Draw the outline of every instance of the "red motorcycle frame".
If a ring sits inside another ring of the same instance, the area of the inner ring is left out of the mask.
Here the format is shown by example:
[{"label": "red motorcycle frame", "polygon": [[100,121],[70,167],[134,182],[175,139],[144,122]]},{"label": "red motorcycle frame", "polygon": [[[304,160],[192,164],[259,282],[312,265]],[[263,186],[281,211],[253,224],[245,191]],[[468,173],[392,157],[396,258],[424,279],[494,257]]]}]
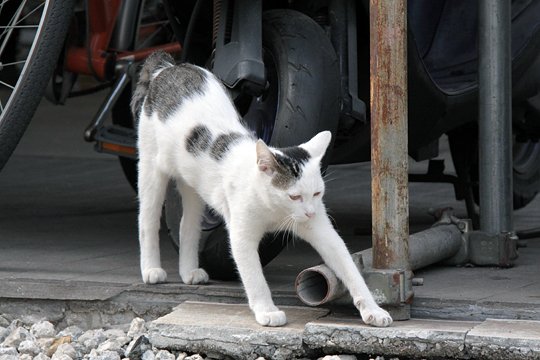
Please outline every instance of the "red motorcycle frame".
[{"label": "red motorcycle frame", "polygon": [[[131,51],[124,49],[111,48],[110,44],[121,8],[123,0],[94,0],[88,2],[87,16],[89,23],[89,33],[87,36],[87,47],[81,47],[75,46],[67,48],[67,53],[66,70],[74,73],[97,76],[101,80],[109,80],[114,77],[114,70],[118,62],[127,60],[134,61],[141,61],[153,52],[157,50],[162,50],[171,53],[179,53],[183,47],[177,42],[173,42]],[[149,28],[142,28],[138,36],[144,36],[154,30]]]}]

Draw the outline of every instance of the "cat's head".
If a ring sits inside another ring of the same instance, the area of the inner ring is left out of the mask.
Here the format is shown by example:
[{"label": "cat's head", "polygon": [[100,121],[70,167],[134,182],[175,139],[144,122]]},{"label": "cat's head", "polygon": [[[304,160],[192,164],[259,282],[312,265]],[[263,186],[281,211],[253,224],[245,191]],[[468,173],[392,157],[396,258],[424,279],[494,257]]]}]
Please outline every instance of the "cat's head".
[{"label": "cat's head", "polygon": [[323,130],[309,141],[298,146],[278,149],[270,148],[260,139],[257,143],[257,164],[265,183],[266,192],[271,203],[292,219],[298,222],[308,221],[319,213],[323,206],[322,199],[325,187],[320,168],[321,161],[331,140],[331,133]]}]

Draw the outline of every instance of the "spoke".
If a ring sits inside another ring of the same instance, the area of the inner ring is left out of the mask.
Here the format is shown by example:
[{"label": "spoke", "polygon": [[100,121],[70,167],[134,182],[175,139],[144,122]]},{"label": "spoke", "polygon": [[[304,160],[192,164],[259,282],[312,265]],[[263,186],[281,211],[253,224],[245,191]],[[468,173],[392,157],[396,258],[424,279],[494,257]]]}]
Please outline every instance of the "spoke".
[{"label": "spoke", "polygon": [[45,2],[43,2],[37,6],[31,11],[28,13],[23,17],[17,21],[15,25],[23,21],[33,14],[35,12],[40,9],[40,8],[44,6]]},{"label": "spoke", "polygon": [[22,61],[18,61],[9,63],[1,63],[0,61],[0,69],[4,68],[3,67],[16,65],[25,63],[27,61],[25,60],[20,60]]},{"label": "spoke", "polygon": [[0,112],[3,112],[4,109],[2,103],[0,99]]},{"label": "spoke", "polygon": [[[25,4],[26,4],[26,0],[25,0],[23,1],[22,1],[14,15],[8,25],[12,25],[17,24],[17,22],[21,14]],[[13,30],[12,28],[4,30],[4,31],[0,37],[4,35],[7,31],[7,35],[2,43],[0,47],[0,57],[1,57],[3,53],[11,34]]]},{"label": "spoke", "polygon": [[0,29],[17,29],[22,28],[38,28],[39,25],[9,25],[7,26],[0,26]]},{"label": "spoke", "polygon": [[0,84],[5,86],[13,90],[14,90],[14,86],[8,84],[2,81],[0,81]]},{"label": "spoke", "polygon": [[[22,13],[22,11],[26,2],[25,0],[23,3],[19,4],[19,6],[10,20],[7,25],[10,26],[16,25],[17,22]],[[6,32],[6,30],[4,30],[0,36],[0,37],[4,35]]]}]

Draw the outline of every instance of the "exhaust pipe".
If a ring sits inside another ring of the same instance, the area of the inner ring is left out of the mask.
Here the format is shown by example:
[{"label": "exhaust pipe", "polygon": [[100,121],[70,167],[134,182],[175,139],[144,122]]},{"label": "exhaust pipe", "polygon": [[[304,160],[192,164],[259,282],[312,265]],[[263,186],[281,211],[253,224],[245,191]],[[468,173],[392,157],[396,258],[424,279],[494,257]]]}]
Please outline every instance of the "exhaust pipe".
[{"label": "exhaust pipe", "polygon": [[[414,234],[409,237],[409,257],[412,270],[416,270],[435,263],[450,259],[452,264],[464,263],[468,258],[466,238],[462,236],[462,231],[454,224],[438,225],[426,230]],[[322,264],[301,271],[295,281],[296,294],[302,302],[310,306],[319,306],[329,302],[340,303],[350,303],[351,299],[345,286],[328,266]],[[353,260],[357,265],[358,269],[362,272],[364,268],[372,269],[372,248],[352,254]],[[368,287],[373,290],[368,282]]]}]

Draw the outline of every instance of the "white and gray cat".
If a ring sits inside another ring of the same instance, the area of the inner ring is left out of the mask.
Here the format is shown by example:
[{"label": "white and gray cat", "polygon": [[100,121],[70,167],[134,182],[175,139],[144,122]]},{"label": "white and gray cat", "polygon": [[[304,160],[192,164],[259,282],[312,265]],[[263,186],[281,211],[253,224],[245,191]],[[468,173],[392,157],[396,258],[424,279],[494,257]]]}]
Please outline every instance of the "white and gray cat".
[{"label": "white and gray cat", "polygon": [[331,133],[325,130],[299,146],[284,148],[271,148],[242,125],[240,117],[225,89],[216,77],[205,69],[189,64],[174,65],[173,59],[166,53],[156,52],[147,59],[141,71],[139,81],[132,100],[132,110],[138,121],[139,172],[138,179],[140,205],[139,220],[139,235],[141,255],[141,270],[144,283],[152,284],[166,281],[166,273],[161,266],[158,234],[161,214],[166,188],[170,179],[174,179],[182,198],[183,214],[180,224],[179,274],[185,284],[200,284],[208,282],[209,278],[205,270],[199,267],[198,257],[201,215],[206,202],[222,216],[226,223],[230,238],[230,248],[246,292],[249,304],[258,323],[265,326],[280,326],[286,324],[286,315],[274,305],[270,290],[264,277],[258,253],[259,243],[265,233],[277,231],[290,221],[297,236],[311,244],[348,288],[364,322],[377,326],[389,326],[392,322],[391,316],[377,305],[342,240],[329,221],[323,201],[325,185],[320,172],[320,162],[331,140]]}]

